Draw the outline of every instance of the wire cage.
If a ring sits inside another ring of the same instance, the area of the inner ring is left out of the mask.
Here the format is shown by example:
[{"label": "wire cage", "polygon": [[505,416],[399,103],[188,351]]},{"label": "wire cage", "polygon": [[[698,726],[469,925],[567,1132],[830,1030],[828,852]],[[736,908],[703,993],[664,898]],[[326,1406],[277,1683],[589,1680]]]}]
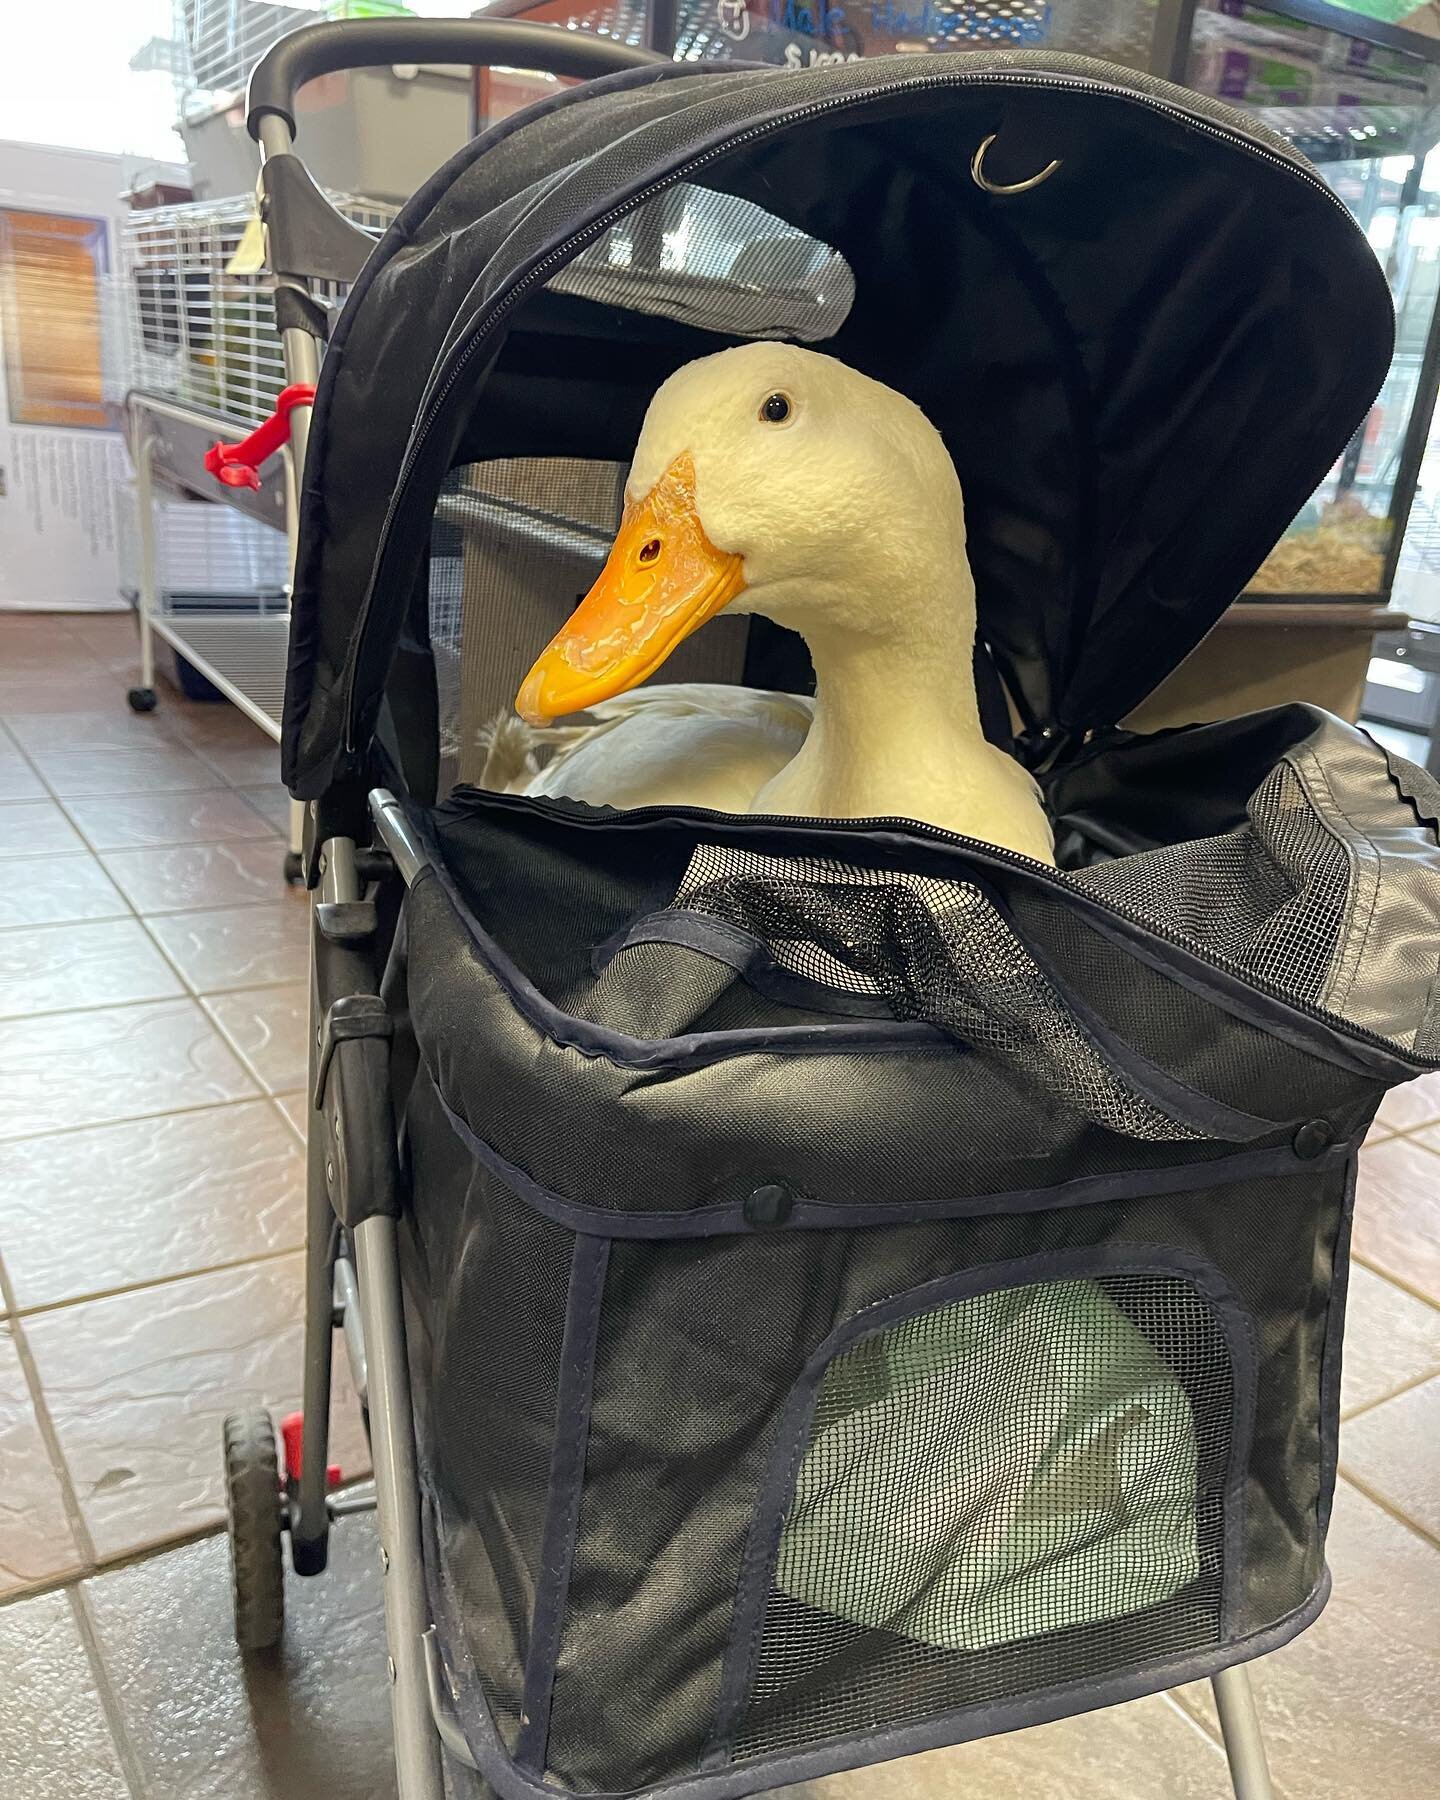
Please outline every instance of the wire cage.
[{"label": "wire cage", "polygon": [[251,68],[275,41],[298,27],[313,22],[322,10],[317,0],[308,5],[273,4],[270,0],[173,0],[173,40],[176,50],[173,65],[180,116],[185,119],[242,95]]},{"label": "wire cage", "polygon": [[[252,196],[242,195],[215,202],[196,202],[135,212],[124,226],[120,246],[120,291],[129,385],[217,411],[240,424],[253,425],[270,413],[285,380],[272,300],[273,278],[248,255],[247,233],[256,215]],[[347,219],[378,235],[393,216],[393,207],[341,193],[329,196]],[[343,298],[344,286],[333,282],[314,282],[315,297],[330,305]]]},{"label": "wire cage", "polygon": [[[287,541],[283,535],[234,509],[177,494],[161,493],[153,501],[154,602],[156,610],[167,615],[219,607],[285,612],[288,608],[289,580]],[[117,543],[121,593],[131,601],[140,593],[143,577],[143,530],[135,483],[126,483],[119,494]]]}]

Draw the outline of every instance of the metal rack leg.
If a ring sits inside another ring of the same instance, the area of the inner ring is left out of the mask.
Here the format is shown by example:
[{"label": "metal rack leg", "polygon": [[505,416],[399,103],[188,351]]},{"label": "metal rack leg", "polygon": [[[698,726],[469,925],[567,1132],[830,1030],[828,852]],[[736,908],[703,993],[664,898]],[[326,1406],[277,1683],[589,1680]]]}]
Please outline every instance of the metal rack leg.
[{"label": "metal rack leg", "polygon": [[380,1530],[394,1735],[400,1800],[444,1800],[440,1737],[430,1708],[423,1640],[431,1622],[423,1575],[417,1473],[395,1220],[378,1215],[361,1222],[353,1236],[365,1332],[378,1521]]},{"label": "metal rack leg", "polygon": [[153,442],[148,433],[142,439],[136,460],[136,487],[140,543],[140,560],[138,610],[141,662],[140,689],[154,693],[154,647],[151,620],[157,601],[157,563],[154,513]]},{"label": "metal rack leg", "polygon": [[1248,1669],[1245,1665],[1237,1665],[1220,1672],[1211,1679],[1236,1800],[1273,1800],[1273,1792],[1262,1734]]}]

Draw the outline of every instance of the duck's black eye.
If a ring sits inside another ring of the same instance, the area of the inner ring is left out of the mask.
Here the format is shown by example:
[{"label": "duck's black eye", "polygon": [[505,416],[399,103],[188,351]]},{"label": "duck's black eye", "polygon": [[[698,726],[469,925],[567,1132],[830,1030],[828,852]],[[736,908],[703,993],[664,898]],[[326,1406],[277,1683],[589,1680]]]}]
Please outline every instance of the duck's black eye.
[{"label": "duck's black eye", "polygon": [[763,421],[776,424],[783,423],[791,416],[792,404],[788,396],[782,392],[776,392],[767,397],[761,407],[759,416]]}]

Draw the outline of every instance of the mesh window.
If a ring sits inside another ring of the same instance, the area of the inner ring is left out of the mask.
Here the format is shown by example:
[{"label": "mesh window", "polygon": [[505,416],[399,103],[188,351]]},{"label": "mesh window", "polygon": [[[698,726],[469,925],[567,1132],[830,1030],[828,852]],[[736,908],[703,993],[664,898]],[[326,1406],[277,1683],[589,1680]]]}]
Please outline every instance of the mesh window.
[{"label": "mesh window", "polygon": [[599,303],[669,319],[730,336],[818,341],[831,337],[846,319],[855,298],[855,277],[842,254],[746,199],[682,183],[670,188],[617,223],[550,280],[550,288]]},{"label": "mesh window", "polygon": [[[439,704],[441,795],[459,782],[477,782],[485,772],[489,731],[496,719],[510,714],[518,687],[535,658],[598,575],[620,519],[626,470],[622,464],[562,458],[513,458],[460,466],[447,477],[439,498],[430,542],[429,625]],[[675,651],[662,671],[664,681],[738,681],[743,665],[746,621],[720,620]]]},{"label": "mesh window", "polygon": [[1256,979],[1271,982],[1298,999],[1314,1002],[1321,998],[1344,924],[1350,884],[1350,865],[1346,849],[1317,816],[1291,766],[1281,762],[1250,799],[1250,823],[1220,835],[1161,847],[1075,873],[1075,881],[1213,956],[1223,959]]},{"label": "mesh window", "polygon": [[697,849],[676,897],[677,907],[718,917],[759,939],[782,968],[821,987],[885,1000],[897,1019],[920,1019],[935,1025],[1038,1082],[1065,1106],[1119,1134],[1156,1140],[1194,1139],[1198,1134],[1148,1101],[1105,1059],[987,893],[972,882],[930,879],[894,870],[868,870],[816,859],[774,857],[703,844]]},{"label": "mesh window", "polygon": [[1236,1400],[1224,1331],[1206,1299],[1179,1276],[1144,1273],[1039,1283],[966,1298],[873,1332],[840,1354],[824,1373],[781,1536],[755,1669],[751,1705],[734,1746],[737,1756],[768,1754],[886,1722],[901,1723],[1118,1670],[1147,1657],[1196,1649],[1220,1641],[1226,1481]]}]

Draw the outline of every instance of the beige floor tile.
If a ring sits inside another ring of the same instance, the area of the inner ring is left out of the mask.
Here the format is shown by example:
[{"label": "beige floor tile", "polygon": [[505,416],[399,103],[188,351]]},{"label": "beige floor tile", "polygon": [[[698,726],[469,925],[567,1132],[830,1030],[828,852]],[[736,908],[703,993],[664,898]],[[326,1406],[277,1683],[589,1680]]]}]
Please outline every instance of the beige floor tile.
[{"label": "beige floor tile", "polygon": [[287,1582],[285,1637],[275,1656],[242,1660],[231,1637],[228,1557],[224,1543],[214,1538],[90,1580],[82,1589],[120,1711],[152,1800],[393,1800],[396,1790],[385,1667],[386,1655],[377,1536],[372,1518],[343,1520],[331,1534],[329,1566],[320,1578]]},{"label": "beige floor tile", "polygon": [[184,739],[203,754],[210,745],[230,745],[252,750],[257,744],[276,741],[249,717],[230,704],[213,705],[204,703],[187,702],[166,716],[173,719],[174,728]]},{"label": "beige floor tile", "polygon": [[47,798],[46,789],[32,767],[18,751],[0,749],[0,803]]},{"label": "beige floor tile", "polygon": [[310,1112],[308,1093],[302,1090],[278,1095],[275,1101],[302,1142],[306,1139]]},{"label": "beige floor tile", "polygon": [[283,878],[283,853],[271,835],[254,839],[206,845],[187,845],[106,853],[100,860],[117,885],[139,912],[149,914],[259,903],[277,903],[290,895]]},{"label": "beige floor tile", "polygon": [[[1432,1378],[1346,1423],[1341,1439],[1342,1468],[1364,1487],[1440,1541],[1440,1379]],[[1438,1562],[1433,1579],[1440,1590],[1440,1566]]]},{"label": "beige floor tile", "polygon": [[1397,1139],[1365,1150],[1361,1156],[1354,1229],[1354,1253],[1386,1276],[1440,1304],[1440,1156],[1411,1139]]},{"label": "beige floor tile", "polygon": [[[68,1522],[60,1483],[38,1425],[12,1328],[0,1325],[0,1595],[53,1578],[80,1566],[82,1559]],[[9,1693],[0,1706],[0,1742],[10,1701]],[[9,1615],[0,1611],[0,1624]]]},{"label": "beige floor tile", "polygon": [[291,800],[287,791],[277,783],[273,785],[247,785],[237,790],[276,830],[289,839]]},{"label": "beige floor tile", "polygon": [[253,1096],[256,1086],[197,1003],[188,999],[73,1013],[12,1022],[0,1033],[0,1140],[143,1116]]},{"label": "beige floor tile", "polygon": [[1143,1700],[963,1746],[917,1756],[776,1791],[773,1800],[1011,1800],[1227,1800],[1231,1793],[1222,1752],[1195,1724],[1160,1695]]},{"label": "beige floor tile", "polygon": [[18,1308],[27,1309],[242,1261],[302,1245],[304,1163],[292,1131],[269,1104],[254,1101],[0,1144],[0,1243]]},{"label": "beige floor tile", "polygon": [[[1289,1645],[1254,1665],[1254,1683],[1272,1770],[1279,1791],[1288,1800],[1413,1800],[1433,1790],[1440,1763],[1440,1553],[1342,1481],[1338,1488],[1328,1553],[1335,1581],[1331,1601],[1318,1622]],[[1208,1687],[1183,1689],[1183,1701],[1214,1726],[1214,1713]]]},{"label": "beige floor tile", "polygon": [[229,784],[238,787],[265,787],[278,783],[280,774],[280,745],[256,728],[253,742],[219,740],[209,742],[197,741],[197,753]]},{"label": "beige floor tile", "polygon": [[1345,1337],[1341,1411],[1347,1415],[1362,1407],[1368,1407],[1431,1374],[1440,1373],[1440,1310],[1409,1294],[1382,1277],[1357,1264],[1351,1268]]},{"label": "beige floor tile", "polygon": [[62,809],[52,800],[14,802],[0,804],[0,855],[7,859],[78,853],[86,848]]},{"label": "beige floor tile", "polygon": [[123,1773],[68,1594],[62,1591],[19,1602],[0,1611],[0,1681],[5,1697],[0,1710],[0,1761],[6,1800],[129,1800],[131,1791]]},{"label": "beige floor tile", "polygon": [[205,1007],[271,1094],[305,1086],[308,1077],[308,981],[277,987],[234,992],[207,997]]},{"label": "beige floor tile", "polygon": [[57,623],[25,631],[6,631],[0,639],[0,683],[29,675],[49,681],[58,675],[81,672],[93,673],[94,655],[68,628]]},{"label": "beige floor tile", "polygon": [[1434,1072],[1388,1091],[1377,1115],[1377,1122],[1391,1131],[1406,1131],[1423,1124],[1440,1119],[1440,1072]]},{"label": "beige floor tile", "polygon": [[138,645],[138,622],[134,610],[126,606],[101,612],[67,615],[69,635],[97,654],[108,654],[123,646]]},{"label": "beige floor tile", "polygon": [[0,883],[0,930],[18,926],[72,923],[89,920],[127,917],[131,911],[121,893],[95,859],[87,853],[78,855],[25,858],[11,865],[6,879]]},{"label": "beige floor tile", "polygon": [[250,906],[158,916],[148,920],[152,932],[195,992],[212,993],[309,979],[309,919],[303,900],[286,894],[269,907]]},{"label": "beige floor tile", "polygon": [[265,838],[268,824],[234,791],[218,790],[193,794],[93,797],[69,801],[67,811],[96,851],[105,851],[171,844],[198,843]]},{"label": "beige floor tile", "polygon": [[28,753],[56,748],[57,738],[74,749],[107,747],[145,749],[170,747],[182,743],[171,721],[163,713],[133,714],[126,705],[123,693],[115,693],[115,703],[93,712],[71,712],[58,730],[53,714],[42,712],[6,711],[5,724],[17,743]]},{"label": "beige floor tile", "polygon": [[76,660],[74,668],[64,672],[25,672],[0,669],[0,715],[8,716],[22,710],[28,715],[47,714],[57,717],[102,711],[112,706],[124,709],[126,683],[86,656]]},{"label": "beige floor tile", "polygon": [[158,794],[215,789],[215,773],[190,750],[177,744],[162,744],[142,749],[113,746],[74,747],[68,744],[48,750],[31,749],[30,756],[50,790],[61,799],[101,795]]},{"label": "beige floor tile", "polygon": [[0,932],[0,1019],[34,1017],[46,1013],[167,998],[184,993],[183,986],[137,919],[126,918],[12,929]]},{"label": "beige floor tile", "polygon": [[[101,1557],[213,1525],[224,1514],[219,1448],[222,1417],[237,1406],[268,1405],[277,1417],[298,1407],[302,1376],[303,1257],[294,1254],[33,1315],[25,1326],[43,1390],[85,1519]],[[331,1459],[354,1473],[367,1463],[357,1405],[350,1400],[343,1356],[337,1356],[336,1445]]]}]

